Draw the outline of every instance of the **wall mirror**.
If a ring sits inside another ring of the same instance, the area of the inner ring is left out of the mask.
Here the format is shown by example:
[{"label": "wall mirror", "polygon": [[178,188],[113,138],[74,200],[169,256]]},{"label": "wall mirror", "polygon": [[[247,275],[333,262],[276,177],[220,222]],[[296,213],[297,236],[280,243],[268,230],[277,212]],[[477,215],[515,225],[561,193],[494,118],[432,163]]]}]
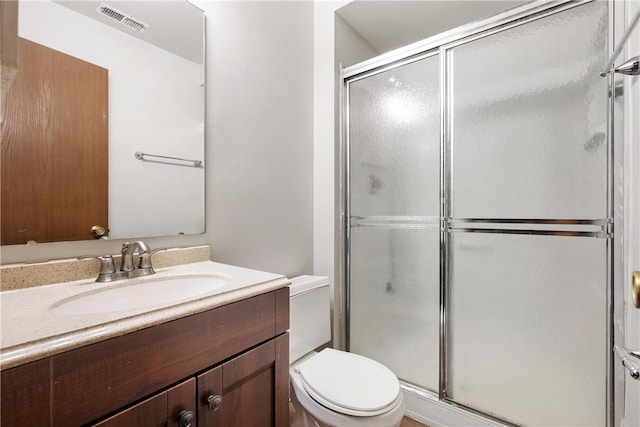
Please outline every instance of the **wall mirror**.
[{"label": "wall mirror", "polygon": [[[19,2],[18,35],[18,72],[7,93],[2,110],[2,245],[91,239],[100,237],[125,238],[204,233],[204,138],[205,78],[204,13],[187,1],[65,1],[33,0]],[[31,78],[18,94],[16,82]],[[30,76],[38,68],[44,76]],[[92,205],[99,198],[98,207]]]}]

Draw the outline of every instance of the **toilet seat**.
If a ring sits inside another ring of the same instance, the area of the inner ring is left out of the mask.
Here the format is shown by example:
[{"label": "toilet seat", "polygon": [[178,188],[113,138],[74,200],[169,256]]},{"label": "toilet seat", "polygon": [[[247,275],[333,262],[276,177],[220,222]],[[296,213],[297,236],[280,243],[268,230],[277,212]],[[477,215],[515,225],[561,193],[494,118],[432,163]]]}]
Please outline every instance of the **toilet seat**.
[{"label": "toilet seat", "polygon": [[320,404],[334,411],[351,416],[368,417],[383,414],[396,404],[400,394],[400,387],[398,379],[393,372],[383,365],[371,359],[355,354],[327,348],[308,359],[296,367],[296,371],[300,374],[305,391]]}]

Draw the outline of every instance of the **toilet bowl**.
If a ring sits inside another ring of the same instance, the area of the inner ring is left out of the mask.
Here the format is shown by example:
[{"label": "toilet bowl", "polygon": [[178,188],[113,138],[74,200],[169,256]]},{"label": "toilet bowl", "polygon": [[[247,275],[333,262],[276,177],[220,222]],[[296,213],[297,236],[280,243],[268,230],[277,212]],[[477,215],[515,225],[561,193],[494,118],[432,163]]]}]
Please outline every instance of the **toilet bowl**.
[{"label": "toilet bowl", "polygon": [[317,353],[313,350],[326,344],[330,339],[329,283],[327,277],[301,276],[293,279],[290,288],[290,376],[292,409],[291,414],[291,427],[317,426],[322,427],[356,427],[360,426],[399,427],[404,411],[404,404],[398,379],[392,371],[378,362],[357,354],[326,348]]}]

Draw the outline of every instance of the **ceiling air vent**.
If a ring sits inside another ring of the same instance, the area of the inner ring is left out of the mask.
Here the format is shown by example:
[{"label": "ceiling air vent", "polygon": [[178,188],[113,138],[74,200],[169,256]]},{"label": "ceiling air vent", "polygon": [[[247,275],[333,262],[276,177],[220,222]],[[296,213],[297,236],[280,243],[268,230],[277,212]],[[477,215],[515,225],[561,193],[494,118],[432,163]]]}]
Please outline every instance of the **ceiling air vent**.
[{"label": "ceiling air vent", "polygon": [[101,14],[119,22],[139,32],[145,31],[149,26],[149,25],[141,21],[136,19],[131,16],[112,7],[103,3],[101,3],[97,9],[96,8],[97,12]]}]

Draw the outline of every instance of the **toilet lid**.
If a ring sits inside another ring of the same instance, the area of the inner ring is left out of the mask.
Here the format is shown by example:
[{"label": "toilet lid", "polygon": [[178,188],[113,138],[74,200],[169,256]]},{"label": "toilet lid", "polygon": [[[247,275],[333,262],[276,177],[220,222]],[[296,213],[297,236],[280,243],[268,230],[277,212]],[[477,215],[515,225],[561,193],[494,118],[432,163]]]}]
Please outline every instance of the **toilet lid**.
[{"label": "toilet lid", "polygon": [[390,405],[398,398],[400,391],[399,381],[392,371],[380,363],[363,356],[327,348],[300,364],[297,369],[303,381],[303,386],[310,396],[325,407],[344,414],[358,416],[373,416],[387,412]]}]

